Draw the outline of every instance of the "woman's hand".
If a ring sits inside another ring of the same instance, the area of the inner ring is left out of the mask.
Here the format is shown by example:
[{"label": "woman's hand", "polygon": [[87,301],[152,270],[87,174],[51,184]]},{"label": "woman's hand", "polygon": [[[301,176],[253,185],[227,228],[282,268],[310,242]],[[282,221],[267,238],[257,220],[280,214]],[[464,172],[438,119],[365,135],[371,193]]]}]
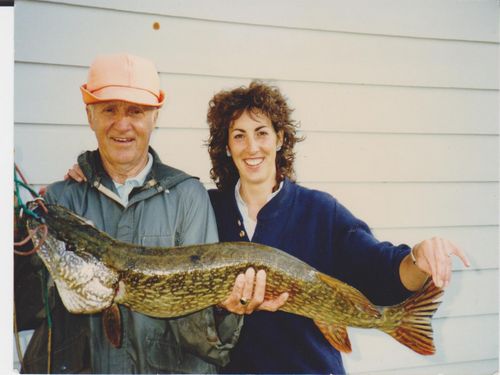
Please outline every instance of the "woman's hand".
[{"label": "woman's hand", "polygon": [[266,272],[263,270],[259,270],[256,275],[254,268],[248,268],[244,274],[239,274],[236,279],[232,292],[226,300],[218,305],[233,313],[240,314],[250,314],[255,311],[263,310],[268,311],[277,311],[287,300],[289,296],[287,292],[283,293],[277,298],[270,300],[265,300],[266,278]]},{"label": "woman's hand", "polygon": [[64,176],[64,180],[72,179],[78,182],[88,181],[87,180],[81,169],[78,164],[74,164],[68,171]]},{"label": "woman's hand", "polygon": [[[410,254],[407,258],[407,263],[414,263],[407,267],[410,272],[408,276],[415,275],[414,280],[419,278],[415,272],[411,273],[411,268],[418,268],[418,272],[425,274],[425,280],[430,274],[436,287],[444,288],[448,286],[450,282],[452,271],[452,256],[458,256],[466,267],[470,267],[470,263],[464,252],[450,241],[439,237],[435,237],[430,239],[422,241],[413,247],[412,252],[414,260]],[[411,291],[416,289],[409,288]]]}]

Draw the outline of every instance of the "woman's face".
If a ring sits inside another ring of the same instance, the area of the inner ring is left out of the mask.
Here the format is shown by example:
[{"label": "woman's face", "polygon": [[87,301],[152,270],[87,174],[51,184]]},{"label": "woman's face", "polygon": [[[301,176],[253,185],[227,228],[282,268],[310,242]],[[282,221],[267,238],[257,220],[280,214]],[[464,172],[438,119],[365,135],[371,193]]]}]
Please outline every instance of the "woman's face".
[{"label": "woman's face", "polygon": [[276,182],[276,148],[282,144],[282,132],[276,133],[269,118],[260,112],[251,112],[245,111],[240,117],[233,122],[229,129],[228,147],[239,174],[242,185],[249,184],[257,185],[262,184],[268,185],[272,189]]}]

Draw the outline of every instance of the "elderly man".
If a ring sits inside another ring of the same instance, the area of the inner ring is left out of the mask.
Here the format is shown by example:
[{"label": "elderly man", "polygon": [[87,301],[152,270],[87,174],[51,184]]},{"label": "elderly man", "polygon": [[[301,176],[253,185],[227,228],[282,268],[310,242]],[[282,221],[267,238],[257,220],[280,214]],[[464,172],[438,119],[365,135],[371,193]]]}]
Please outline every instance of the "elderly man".
[{"label": "elderly man", "polygon": [[[199,181],[183,172],[163,164],[149,144],[165,95],[160,89],[159,78],[153,63],[140,57],[122,54],[99,56],[91,65],[87,82],[81,88],[89,123],[96,136],[99,149],[81,154],[77,160],[85,176],[85,184],[71,180],[56,182],[47,188],[46,201],[60,204],[91,220],[98,228],[123,241],[150,246],[174,246],[218,241],[214,216],[207,193]],[[233,347],[241,325],[241,319],[232,314],[222,314],[215,319],[212,307],[178,319],[157,319],[133,312],[123,306],[119,307],[121,315],[121,343],[117,348],[107,340],[100,313],[89,316],[68,314],[57,297],[53,310],[52,357],[52,371],[57,373],[90,371],[97,373],[148,373],[169,372],[212,373],[229,361],[228,351]],[[37,330],[27,351],[23,372],[45,372],[47,367],[47,326],[45,321]]]}]

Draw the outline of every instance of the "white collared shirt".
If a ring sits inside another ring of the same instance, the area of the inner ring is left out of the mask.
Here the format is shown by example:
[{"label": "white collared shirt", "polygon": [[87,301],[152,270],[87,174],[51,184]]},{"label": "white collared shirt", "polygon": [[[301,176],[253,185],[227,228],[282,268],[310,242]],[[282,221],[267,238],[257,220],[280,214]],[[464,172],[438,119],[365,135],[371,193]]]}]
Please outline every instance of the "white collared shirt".
[{"label": "white collared shirt", "polygon": [[122,184],[113,181],[116,188],[119,196],[124,206],[127,206],[129,198],[130,193],[134,187],[142,186],[146,178],[152,167],[153,159],[152,155],[148,152],[148,161],[145,167],[135,176],[131,178],[126,179],[124,183]]},{"label": "white collared shirt", "polygon": [[[243,219],[243,224],[245,228],[248,237],[250,241],[252,240],[255,230],[258,221],[251,219],[248,213],[248,208],[246,204],[240,195],[240,191],[241,183],[239,179],[235,187],[235,196],[238,208]],[[278,189],[274,192],[268,195],[266,202],[268,202],[275,196],[279,193],[283,186],[283,180],[280,184]]]}]

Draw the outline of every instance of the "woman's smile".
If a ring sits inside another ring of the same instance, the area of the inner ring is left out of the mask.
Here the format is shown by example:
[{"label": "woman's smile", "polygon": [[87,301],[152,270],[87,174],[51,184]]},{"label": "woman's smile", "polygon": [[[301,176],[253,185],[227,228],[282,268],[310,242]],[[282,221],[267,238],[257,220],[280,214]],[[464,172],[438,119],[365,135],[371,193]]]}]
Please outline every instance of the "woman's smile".
[{"label": "woman's smile", "polygon": [[263,163],[264,159],[263,157],[258,157],[260,158],[251,158],[243,159],[246,165],[250,167],[257,167],[261,165]]},{"label": "woman's smile", "polygon": [[260,112],[254,112],[244,111],[240,117],[235,120],[230,127],[229,131],[228,148],[234,163],[238,171],[242,185],[249,184],[268,185],[270,190],[276,183],[276,148],[281,145],[281,137],[275,131],[271,121],[268,117]]}]

